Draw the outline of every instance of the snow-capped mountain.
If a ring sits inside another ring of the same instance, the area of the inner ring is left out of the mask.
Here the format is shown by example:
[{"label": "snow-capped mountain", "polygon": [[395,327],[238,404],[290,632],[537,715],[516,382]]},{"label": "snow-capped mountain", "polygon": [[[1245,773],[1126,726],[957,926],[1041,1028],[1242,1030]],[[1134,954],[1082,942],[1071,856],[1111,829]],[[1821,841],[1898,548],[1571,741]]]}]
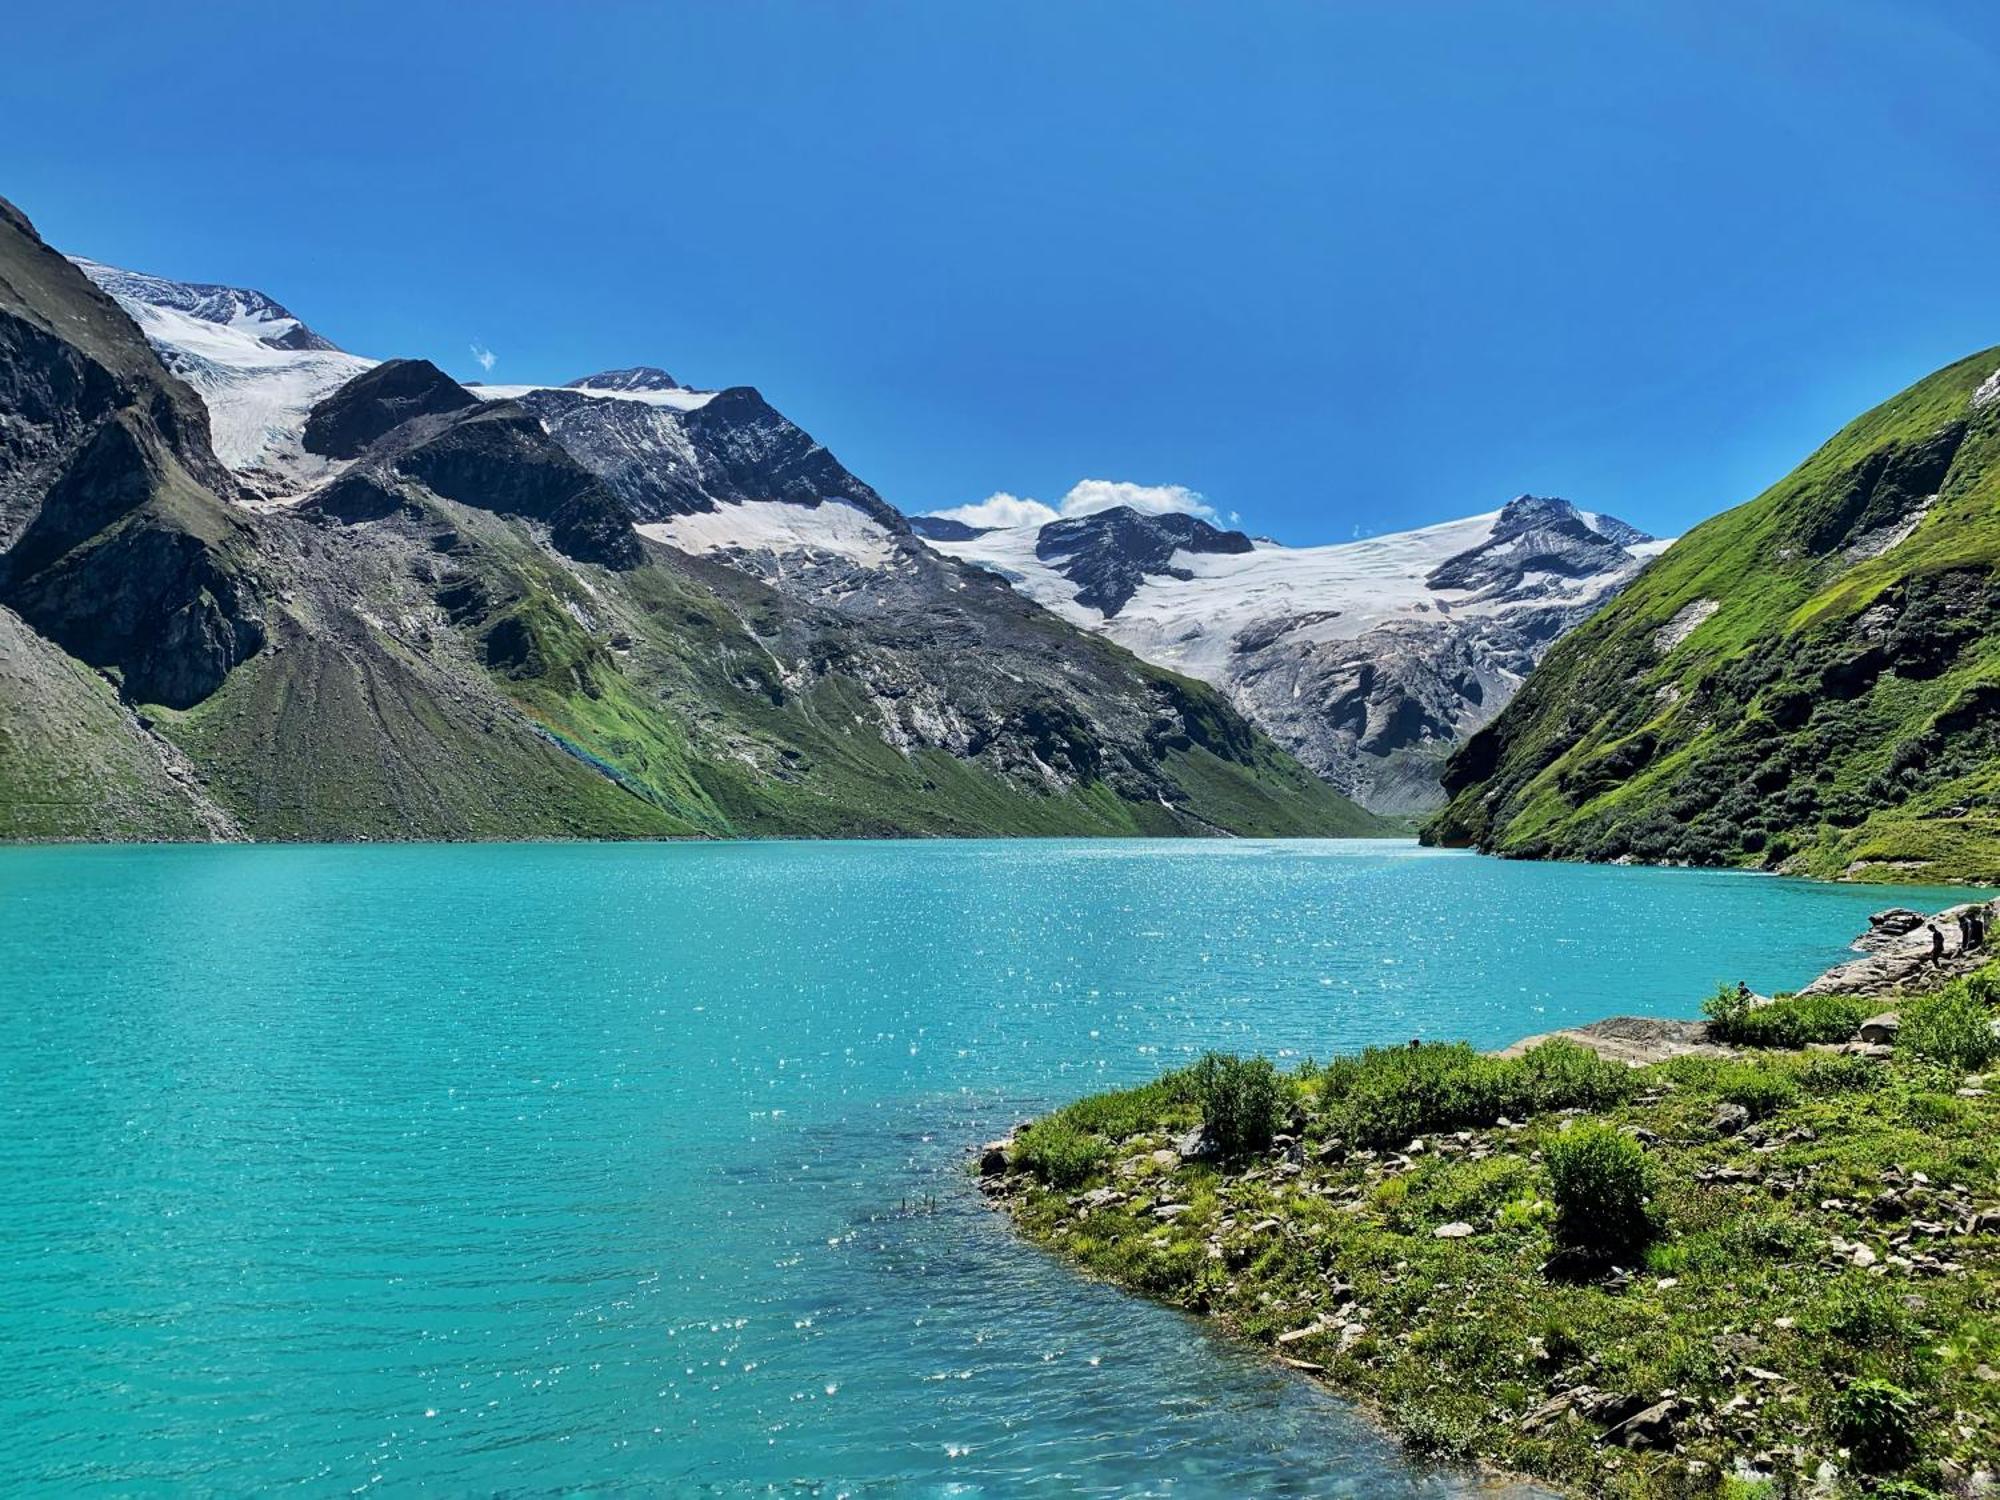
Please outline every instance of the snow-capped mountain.
[{"label": "snow-capped mountain", "polygon": [[1437,771],[1448,750],[1498,712],[1550,643],[1601,605],[1667,544],[1609,516],[1579,510],[1567,501],[1523,495],[1496,511],[1421,529],[1326,547],[1292,547],[1223,530],[1189,514],[1147,515],[1122,507],[1036,526],[988,530],[919,517],[915,528],[938,550],[997,571],[1043,605],[1124,645],[1144,659],[1212,683],[1305,763],[1373,811],[1417,812],[1438,804]]},{"label": "snow-capped mountain", "polygon": [[[563,385],[475,384],[465,387],[485,402],[517,402],[627,506],[644,535],[697,554],[713,554],[808,593],[814,588],[852,589],[842,575],[855,566],[886,567],[912,546],[904,517],[750,387],[694,390],[655,366],[637,366],[591,374]],[[74,262],[133,317],[163,360],[201,395],[209,409],[215,450],[259,502],[295,504],[339,473],[352,455],[307,439],[308,418],[316,406],[377,362],[340,350],[273,299],[253,290],[170,280],[77,258]]]},{"label": "snow-capped mountain", "polygon": [[[896,512],[749,389],[696,393],[658,370],[617,370],[562,389],[471,392],[424,359],[363,360],[332,350],[268,297],[79,268],[45,244],[24,215],[0,201],[0,744],[9,748],[0,829],[5,837],[495,838],[718,834],[1341,834],[1380,826],[1259,733],[1212,689],[1155,668],[1040,608],[994,576],[931,551]],[[640,434],[681,452],[637,501],[616,493],[579,453],[614,471],[630,414],[652,416]],[[211,430],[230,436],[235,472],[214,453]],[[332,363],[335,390],[307,399]]]},{"label": "snow-capped mountain", "polygon": [[[750,386],[695,390],[656,366],[634,366],[585,376],[563,385],[477,384],[462,388],[487,406],[518,406],[615,497],[643,537],[737,568],[807,604],[874,616],[940,609],[963,589],[962,577],[938,553],[999,572],[1030,598],[1155,663],[1212,683],[1316,772],[1375,810],[1407,813],[1433,805],[1441,757],[1500,708],[1548,644],[1598,606],[1662,545],[1616,519],[1529,496],[1467,520],[1341,546],[1293,548],[1218,528],[1190,515],[1115,508],[1032,527],[985,531],[933,516],[911,522]],[[236,472],[253,504],[295,506],[325,492],[378,434],[333,431],[362,408],[328,398],[377,362],[339,350],[273,299],[251,290],[173,281],[81,260],[76,263],[135,319],[156,351],[208,404],[217,456]],[[387,380],[371,411],[436,392],[434,381],[402,396]],[[324,405],[316,438],[308,419]]]},{"label": "snow-capped mountain", "polygon": [[215,454],[258,493],[271,499],[294,495],[325,474],[328,467],[299,447],[307,412],[321,399],[376,362],[340,350],[273,299],[257,291],[210,284],[180,282],[71,257],[78,266],[134,319],[169,368],[201,395],[208,408]]}]

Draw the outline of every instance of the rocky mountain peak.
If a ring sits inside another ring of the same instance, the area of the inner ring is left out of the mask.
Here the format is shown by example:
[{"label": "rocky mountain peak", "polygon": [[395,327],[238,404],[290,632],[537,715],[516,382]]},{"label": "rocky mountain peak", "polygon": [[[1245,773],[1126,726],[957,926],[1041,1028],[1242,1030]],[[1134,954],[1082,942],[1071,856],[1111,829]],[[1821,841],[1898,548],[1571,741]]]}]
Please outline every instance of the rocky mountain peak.
[{"label": "rocky mountain peak", "polygon": [[1503,506],[1487,539],[1443,561],[1424,580],[1432,590],[1470,590],[1489,598],[1535,590],[1538,580],[1584,578],[1629,569],[1633,563],[1627,547],[1653,539],[1618,519],[1584,512],[1564,499],[1521,494]]},{"label": "rocky mountain peak", "polygon": [[665,391],[686,389],[667,372],[657,367],[643,365],[599,372],[565,383],[567,389],[611,391]]},{"label": "rocky mountain peak", "polygon": [[110,266],[73,256],[72,261],[101,288],[117,298],[175,311],[197,320],[245,333],[268,348],[292,351],[338,351],[338,346],[312,329],[280,303],[260,291],[218,284],[183,282]]},{"label": "rocky mountain peak", "polygon": [[1078,584],[1075,601],[1110,618],[1127,604],[1147,577],[1192,578],[1192,574],[1171,564],[1176,552],[1239,554],[1252,551],[1254,543],[1241,531],[1225,531],[1196,516],[1178,512],[1154,515],[1121,506],[1052,522],[1040,528],[1035,547],[1036,556]]}]

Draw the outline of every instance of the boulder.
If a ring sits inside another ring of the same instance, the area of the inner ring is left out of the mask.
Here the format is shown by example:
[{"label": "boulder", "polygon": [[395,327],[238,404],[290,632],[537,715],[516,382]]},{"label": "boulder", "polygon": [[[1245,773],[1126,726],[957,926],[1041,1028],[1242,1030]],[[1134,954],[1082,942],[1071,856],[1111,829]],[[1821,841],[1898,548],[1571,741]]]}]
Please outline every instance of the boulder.
[{"label": "boulder", "polygon": [[1878,1014],[1863,1021],[1857,1030],[1854,1039],[1859,1042],[1876,1045],[1893,1045],[1900,1030],[1900,1018],[1897,1012],[1889,1011]]},{"label": "boulder", "polygon": [[983,1177],[993,1177],[1002,1175],[1007,1171],[1012,1140],[1008,1138],[989,1142],[979,1150],[978,1173]]},{"label": "boulder", "polygon": [[1739,1104],[1725,1102],[1718,1105],[1710,1122],[1710,1128],[1718,1134],[1731,1135],[1741,1132],[1750,1124],[1751,1116],[1747,1108]]},{"label": "boulder", "polygon": [[1461,1221],[1456,1221],[1439,1227],[1434,1232],[1434,1238],[1442,1240],[1462,1239],[1472,1236],[1475,1231],[1471,1224]]},{"label": "boulder", "polygon": [[1657,1451],[1671,1448],[1679,1406],[1678,1400],[1666,1399],[1647,1407],[1607,1430],[1600,1438],[1601,1442],[1637,1451]]}]

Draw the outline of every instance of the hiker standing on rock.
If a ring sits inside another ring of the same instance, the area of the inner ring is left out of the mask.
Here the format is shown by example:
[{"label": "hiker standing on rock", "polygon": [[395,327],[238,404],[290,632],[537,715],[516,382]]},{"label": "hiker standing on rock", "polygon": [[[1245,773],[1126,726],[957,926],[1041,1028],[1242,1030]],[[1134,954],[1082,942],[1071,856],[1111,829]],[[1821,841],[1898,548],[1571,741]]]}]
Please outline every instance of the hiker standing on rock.
[{"label": "hiker standing on rock", "polygon": [[1961,951],[1984,945],[1985,935],[1984,913],[1982,908],[1975,906],[1965,911],[1960,918],[1961,940]]},{"label": "hiker standing on rock", "polygon": [[1941,928],[1936,922],[1927,922],[1925,926],[1930,935],[1931,941],[1931,957],[1934,961],[1942,959],[1944,953],[1944,936]]}]

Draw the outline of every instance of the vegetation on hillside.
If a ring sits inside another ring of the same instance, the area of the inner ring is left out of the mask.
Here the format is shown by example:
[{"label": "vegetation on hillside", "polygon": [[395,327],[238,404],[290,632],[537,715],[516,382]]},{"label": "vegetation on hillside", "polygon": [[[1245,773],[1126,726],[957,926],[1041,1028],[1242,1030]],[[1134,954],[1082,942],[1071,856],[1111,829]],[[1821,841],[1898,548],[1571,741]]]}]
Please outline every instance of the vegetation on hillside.
[{"label": "vegetation on hillside", "polygon": [[1856,420],[1769,491],[1683,536],[1609,606],[1555,646],[1512,703],[1453,757],[1444,780],[1451,800],[1425,837],[1518,856],[1753,865],[1850,878],[1995,878],[2000,867],[2000,588],[1993,576],[2000,543],[2000,348],[1955,363]]},{"label": "vegetation on hillside", "polygon": [[[1026,1127],[988,1184],[1028,1236],[1115,1283],[1216,1318],[1301,1369],[1371,1404],[1417,1453],[1538,1476],[1585,1496],[1967,1495],[2000,1455],[2000,1100],[1977,1071],[1995,1063],[2000,965],[1903,1005],[1904,1029],[1890,1059],[1799,1044],[1629,1068],[1559,1039],[1507,1060],[1440,1045],[1380,1050],[1275,1075],[1271,1144],[1244,1156],[1216,1151],[1204,1088],[1269,1066],[1216,1057],[1138,1088],[1081,1100]],[[1834,1029],[1832,1004],[1782,1000],[1758,1041],[1780,1043]]]}]

